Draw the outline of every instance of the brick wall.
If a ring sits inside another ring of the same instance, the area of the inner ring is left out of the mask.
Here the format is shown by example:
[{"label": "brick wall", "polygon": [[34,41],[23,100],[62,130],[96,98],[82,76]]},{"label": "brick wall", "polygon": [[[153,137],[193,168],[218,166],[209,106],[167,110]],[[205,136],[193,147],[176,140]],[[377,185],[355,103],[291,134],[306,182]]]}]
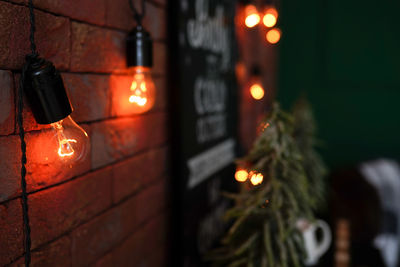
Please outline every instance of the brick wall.
[{"label": "brick wall", "polygon": [[[119,110],[118,91],[125,89],[130,79],[125,70],[125,36],[134,24],[127,0],[34,0],[37,25],[36,38],[39,54],[52,61],[61,72],[75,110],[71,116],[88,132],[91,142],[90,157],[71,170],[65,171],[52,166],[38,164],[34,159],[38,149],[34,145],[36,139],[40,137],[40,127],[35,122],[27,106],[24,111],[26,136],[28,148],[28,177],[29,204],[32,232],[32,266],[85,266],[89,265],[108,266],[163,266],[166,259],[166,225],[169,207],[166,203],[168,171],[167,155],[169,148],[166,90],[166,0],[146,0],[147,15],[144,24],[154,38],[154,67],[153,72],[158,94],[155,106],[151,111],[141,115],[132,114]],[[29,53],[29,20],[27,0],[0,0],[0,265],[23,265],[23,231],[20,192],[20,145],[16,125],[16,90],[25,54]]]}]

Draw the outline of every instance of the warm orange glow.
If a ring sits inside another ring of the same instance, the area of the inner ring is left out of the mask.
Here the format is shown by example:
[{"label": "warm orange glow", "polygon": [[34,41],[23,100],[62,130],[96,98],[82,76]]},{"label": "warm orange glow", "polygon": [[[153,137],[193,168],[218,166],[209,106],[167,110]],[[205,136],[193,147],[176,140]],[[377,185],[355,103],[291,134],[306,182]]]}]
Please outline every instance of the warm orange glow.
[{"label": "warm orange glow", "polygon": [[278,13],[276,9],[272,7],[273,8],[268,8],[265,12],[263,18],[263,23],[265,26],[270,28],[276,25],[278,17]]},{"label": "warm orange glow", "polygon": [[281,37],[281,32],[280,30],[275,28],[268,31],[266,35],[266,39],[269,43],[274,44],[278,43]]},{"label": "warm orange glow", "polygon": [[74,153],[74,151],[72,147],[71,143],[76,143],[78,142],[74,139],[64,139],[59,142],[59,144],[58,155],[61,157],[68,157],[73,155]]},{"label": "warm orange glow", "polygon": [[[87,142],[88,140],[88,136],[86,132],[80,127],[68,116],[67,118],[51,124],[52,127],[55,131],[54,140],[57,145],[54,149],[55,149],[59,157],[65,161],[78,161],[87,154],[88,146]],[[45,159],[48,160],[50,156],[46,156]],[[50,147],[52,142],[48,141]]]},{"label": "warm orange glow", "polygon": [[141,67],[134,67],[133,70],[133,79],[131,83],[129,95],[127,96],[130,104],[135,104],[131,107],[136,108],[142,112],[144,112],[148,110],[152,107],[154,103],[155,87],[151,77],[149,68]]},{"label": "warm orange glow", "polygon": [[254,99],[259,100],[263,98],[264,96],[264,91],[263,87],[259,84],[253,84],[250,88],[250,92],[251,94]]},{"label": "warm orange glow", "polygon": [[265,16],[264,14],[263,20],[263,24],[267,27],[272,27],[276,25],[277,19],[273,14],[266,14]]},{"label": "warm orange glow", "polygon": [[137,73],[134,75],[134,79],[132,82],[130,89],[132,91],[132,95],[130,95],[129,100],[130,103],[135,103],[140,106],[144,106],[147,102],[147,97],[146,92],[147,90],[146,81],[143,74],[141,73]]},{"label": "warm orange glow", "polygon": [[254,5],[247,5],[245,9],[245,25],[249,28],[256,27],[254,26],[258,25],[261,19],[260,20],[260,15],[258,14],[257,9]]},{"label": "warm orange glow", "polygon": [[240,182],[244,182],[246,181],[248,177],[248,173],[247,171],[243,169],[240,169],[236,171],[235,176],[236,181]]},{"label": "warm orange glow", "polygon": [[146,104],[147,100],[147,98],[138,96],[136,95],[131,95],[129,98],[129,102],[131,103],[135,103],[139,105],[140,106],[144,106]]},{"label": "warm orange glow", "polygon": [[263,181],[263,175],[260,173],[255,173],[251,174],[250,180],[252,184],[253,185],[255,186],[261,184]]}]

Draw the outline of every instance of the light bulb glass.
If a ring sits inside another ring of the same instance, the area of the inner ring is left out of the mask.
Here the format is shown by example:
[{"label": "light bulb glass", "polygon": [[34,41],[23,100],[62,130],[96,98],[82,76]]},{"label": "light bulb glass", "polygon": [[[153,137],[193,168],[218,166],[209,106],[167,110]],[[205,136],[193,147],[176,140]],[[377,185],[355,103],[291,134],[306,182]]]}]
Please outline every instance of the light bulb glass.
[{"label": "light bulb glass", "polygon": [[248,178],[248,172],[246,170],[242,169],[238,169],[235,174],[235,177],[236,181],[241,182],[245,182]]},{"label": "light bulb glass", "polygon": [[248,28],[252,28],[259,24],[260,20],[261,20],[256,7],[253,5],[247,5],[245,8],[245,24]]},{"label": "light bulb glass", "polygon": [[263,98],[264,96],[264,90],[262,86],[260,84],[256,83],[256,84],[251,85],[250,90],[250,92],[253,98],[257,100],[259,100]]},{"label": "light bulb glass", "polygon": [[84,162],[88,155],[90,150],[90,142],[87,133],[68,116],[64,119],[48,125],[40,131],[40,134],[36,136],[30,144],[29,143],[30,159],[31,163],[37,164],[39,166],[47,166],[54,168],[65,166],[71,167],[79,163]]},{"label": "light bulb glass", "polygon": [[50,135],[51,139],[49,141],[50,144],[54,145],[56,154],[62,161],[71,162],[76,162],[83,161],[87,155],[89,151],[90,147],[89,139],[87,133],[69,116],[64,119],[57,122],[51,124],[50,132],[53,132],[52,136]]},{"label": "light bulb glass", "polygon": [[131,72],[133,77],[132,82],[130,86],[130,92],[129,97],[127,101],[138,110],[141,112],[149,111],[154,105],[156,92],[154,83],[151,76],[150,68],[146,67],[134,67]]},{"label": "light bulb glass", "polygon": [[281,31],[279,29],[275,28],[270,30],[269,30],[266,35],[266,39],[269,43],[274,44],[278,43],[281,37]]}]

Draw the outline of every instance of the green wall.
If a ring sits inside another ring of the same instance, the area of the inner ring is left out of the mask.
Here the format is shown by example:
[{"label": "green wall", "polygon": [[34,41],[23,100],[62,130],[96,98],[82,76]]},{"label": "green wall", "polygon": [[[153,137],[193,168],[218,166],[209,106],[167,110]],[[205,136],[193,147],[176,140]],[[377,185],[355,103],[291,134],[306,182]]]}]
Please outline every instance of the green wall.
[{"label": "green wall", "polygon": [[320,137],[325,143],[321,151],[331,167],[335,167],[354,164],[361,161],[378,157],[389,157],[400,159],[400,5],[400,1],[383,1],[359,0],[345,1],[323,0],[295,1],[281,0],[280,13],[280,26],[283,32],[280,48],[280,70],[278,99],[285,108],[289,108],[298,97],[303,94],[311,101],[318,124]]}]

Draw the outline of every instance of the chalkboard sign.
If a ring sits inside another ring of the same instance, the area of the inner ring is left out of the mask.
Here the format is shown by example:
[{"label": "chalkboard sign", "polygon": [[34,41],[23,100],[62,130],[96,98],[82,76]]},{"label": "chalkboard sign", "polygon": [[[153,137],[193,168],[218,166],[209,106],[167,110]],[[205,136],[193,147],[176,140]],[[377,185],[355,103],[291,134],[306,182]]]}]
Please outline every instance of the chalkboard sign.
[{"label": "chalkboard sign", "polygon": [[221,191],[231,189],[234,185],[234,170],[233,161],[236,157],[237,135],[237,89],[235,79],[235,55],[236,49],[234,31],[235,0],[182,0],[172,2],[170,8],[171,20],[169,33],[171,38],[170,75],[170,87],[172,94],[173,145],[172,149],[174,166],[173,185],[174,202],[173,203],[174,249],[172,253],[174,258],[173,266],[208,266],[201,260],[205,252],[209,251],[222,234],[225,227],[221,218],[230,203],[220,195]]}]

